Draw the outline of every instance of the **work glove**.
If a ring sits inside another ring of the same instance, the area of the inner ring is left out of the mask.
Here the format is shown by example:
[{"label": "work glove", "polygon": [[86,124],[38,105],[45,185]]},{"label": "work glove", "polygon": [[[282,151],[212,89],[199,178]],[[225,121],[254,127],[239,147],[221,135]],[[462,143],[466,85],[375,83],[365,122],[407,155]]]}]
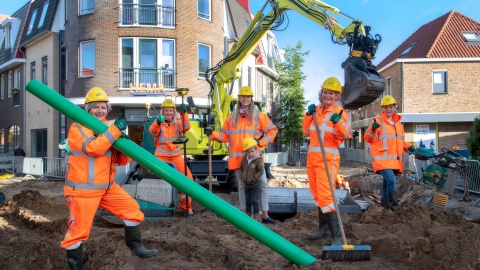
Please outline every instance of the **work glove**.
[{"label": "work glove", "polygon": [[181,107],[181,111],[186,111],[187,109],[187,105],[186,104],[182,104]]},{"label": "work glove", "polygon": [[260,146],[260,141],[257,139],[254,140],[256,141],[258,146]]},{"label": "work glove", "polygon": [[164,115],[160,114],[160,116],[159,114],[156,120],[158,125],[159,125],[165,121],[165,119]]},{"label": "work glove", "polygon": [[314,104],[310,104],[308,107],[307,115],[309,116],[313,115],[314,111],[315,113],[316,105]]},{"label": "work glove", "polygon": [[376,121],[376,119],[374,119],[374,122],[371,127],[372,131],[374,131],[380,127],[380,126]]},{"label": "work glove", "polygon": [[343,112],[343,110],[341,110],[339,114],[335,113],[331,116],[330,121],[334,124],[339,123],[337,122],[341,120],[341,116]]},{"label": "work glove", "polygon": [[209,136],[211,135],[213,131],[213,127],[211,126],[207,126],[205,129],[205,133],[208,137]]},{"label": "work glove", "polygon": [[408,149],[408,151],[414,153],[416,149],[415,148],[414,146],[409,146]]},{"label": "work glove", "polygon": [[125,130],[127,127],[126,121],[124,119],[122,114],[120,114],[116,119],[114,122],[114,125],[121,131]]},{"label": "work glove", "polygon": [[123,132],[121,132],[121,136],[119,137],[124,138],[125,138],[130,140],[130,136],[126,134]]}]

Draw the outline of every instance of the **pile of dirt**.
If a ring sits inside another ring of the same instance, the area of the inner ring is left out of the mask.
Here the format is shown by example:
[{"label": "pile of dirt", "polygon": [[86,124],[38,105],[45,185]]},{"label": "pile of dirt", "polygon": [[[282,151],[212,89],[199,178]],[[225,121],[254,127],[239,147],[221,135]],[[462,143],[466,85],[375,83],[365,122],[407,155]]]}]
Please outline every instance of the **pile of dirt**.
[{"label": "pile of dirt", "polygon": [[[125,245],[122,226],[106,223],[101,217],[102,212],[98,210],[89,239],[84,246],[84,269],[296,269],[456,269],[480,269],[480,225],[477,217],[480,211],[469,202],[461,202],[460,197],[451,196],[446,206],[442,208],[427,202],[433,191],[407,178],[398,177],[398,184],[401,206],[400,210],[393,212],[372,204],[364,212],[354,215],[342,214],[348,244],[371,246],[372,260],[359,262],[338,262],[318,260],[308,266],[297,266],[201,205],[194,203],[195,215],[187,218],[179,217],[155,221],[146,221],[141,225],[145,247],[158,249],[159,253],[152,258],[142,259],[134,257]],[[7,200],[0,208],[0,238],[4,241],[0,247],[0,269],[67,269],[65,251],[59,247],[66,231],[68,212],[65,201],[60,200],[63,183],[29,180],[28,184],[24,181],[15,181],[6,186],[0,185],[0,191],[6,193]],[[284,221],[266,225],[271,230],[315,257],[320,257],[322,246],[330,245],[329,237],[314,241],[306,240],[306,235],[319,229],[317,210],[313,209],[306,213],[300,213]],[[370,196],[381,183],[381,178],[374,175],[360,175],[347,176],[352,192],[356,190],[358,197]],[[234,192],[216,194],[231,204],[236,204],[238,194]]]}]

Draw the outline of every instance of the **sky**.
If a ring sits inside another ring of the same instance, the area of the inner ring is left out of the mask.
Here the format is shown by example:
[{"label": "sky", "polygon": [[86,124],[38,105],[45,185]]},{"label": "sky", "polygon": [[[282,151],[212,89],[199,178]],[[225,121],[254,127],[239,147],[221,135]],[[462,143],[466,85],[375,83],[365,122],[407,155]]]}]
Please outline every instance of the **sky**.
[{"label": "sky", "polygon": [[[365,25],[372,26],[371,34],[378,34],[382,37],[382,41],[379,45],[373,64],[377,65],[421,26],[453,10],[457,11],[480,23],[480,0],[474,0],[352,0],[333,0],[323,2],[337,8],[343,13],[355,19],[362,19]],[[338,45],[331,42],[330,34],[323,27],[293,11],[286,11],[287,17],[279,29],[287,28],[283,31],[274,31],[279,48],[294,47],[300,40],[303,44],[303,52],[309,51],[309,55],[305,57],[305,61],[302,70],[306,76],[303,86],[307,103],[318,103],[318,92],[323,81],[327,78],[333,76],[338,77],[343,86],[343,70],[340,65],[348,56],[348,45]],[[0,0],[0,14],[12,14],[29,1],[26,0]],[[264,6],[266,0],[250,0],[250,11],[254,14]],[[346,27],[350,22],[339,15],[333,15],[342,27]],[[268,4],[263,14],[268,14],[271,9]]]}]

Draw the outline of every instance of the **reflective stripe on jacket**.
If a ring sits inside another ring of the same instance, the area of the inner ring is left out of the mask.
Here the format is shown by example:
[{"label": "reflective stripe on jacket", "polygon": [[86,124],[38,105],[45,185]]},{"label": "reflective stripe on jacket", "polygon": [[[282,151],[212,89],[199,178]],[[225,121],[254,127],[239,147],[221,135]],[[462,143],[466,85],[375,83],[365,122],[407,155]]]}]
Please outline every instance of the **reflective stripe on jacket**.
[{"label": "reflective stripe on jacket", "polygon": [[392,115],[394,122],[393,124],[388,121],[386,115],[382,113],[379,118],[375,118],[380,127],[376,130],[372,131],[371,126],[374,121],[372,120],[369,127],[365,133],[364,138],[366,142],[370,143],[370,149],[372,157],[372,163],[374,172],[378,172],[380,170],[387,169],[398,170],[399,174],[403,172],[403,163],[404,151],[406,151],[411,144],[405,142],[405,136],[403,124],[400,122],[402,118],[399,114]]},{"label": "reflective stripe on jacket", "polygon": [[231,113],[226,119],[220,132],[213,131],[211,137],[214,140],[221,142],[229,142],[229,151],[228,166],[229,170],[235,170],[239,168],[241,163],[242,157],[244,156],[244,152],[242,146],[243,139],[247,137],[252,137],[259,140],[259,146],[264,147],[273,142],[278,132],[278,128],[273,124],[266,114],[256,109],[252,124],[249,120],[249,117],[239,117],[236,127],[231,125],[230,119]]},{"label": "reflective stripe on jacket", "polygon": [[[104,193],[106,189],[110,186],[116,173],[115,164],[122,165],[126,165],[130,159],[112,147],[113,143],[121,136],[121,133],[115,125],[111,125],[106,131],[97,136],[89,129],[77,123],[73,123],[70,128],[68,136],[68,145],[70,150],[66,158],[67,166],[65,185],[65,195],[84,196],[96,196]],[[105,125],[108,122],[104,121]]]},{"label": "reflective stripe on jacket", "polygon": [[[149,128],[150,133],[153,135],[156,148],[154,155],[158,157],[165,156],[177,156],[182,154],[181,145],[177,144],[173,144],[173,141],[183,133],[183,123],[180,117],[168,124],[165,122],[158,124],[157,125],[157,121],[153,121]],[[186,113],[184,118],[185,124],[185,132],[190,129],[190,125],[188,117]]]}]

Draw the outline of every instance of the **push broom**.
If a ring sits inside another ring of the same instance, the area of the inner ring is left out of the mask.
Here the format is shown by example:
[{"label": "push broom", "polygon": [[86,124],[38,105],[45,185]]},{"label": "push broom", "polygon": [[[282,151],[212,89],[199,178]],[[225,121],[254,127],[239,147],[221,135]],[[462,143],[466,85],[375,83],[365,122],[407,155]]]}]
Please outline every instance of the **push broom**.
[{"label": "push broom", "polygon": [[[335,208],[342,239],[342,245],[324,246],[321,253],[320,259],[324,260],[343,261],[364,261],[369,260],[371,256],[370,252],[372,248],[368,245],[358,245],[356,246],[347,244],[346,237],[343,228],[341,217],[336,198],[333,179],[331,176],[327,162],[322,138],[315,115],[314,114],[313,118],[318,138],[324,164],[329,182],[329,184]],[[343,109],[340,113],[340,117],[343,113]]]}]

